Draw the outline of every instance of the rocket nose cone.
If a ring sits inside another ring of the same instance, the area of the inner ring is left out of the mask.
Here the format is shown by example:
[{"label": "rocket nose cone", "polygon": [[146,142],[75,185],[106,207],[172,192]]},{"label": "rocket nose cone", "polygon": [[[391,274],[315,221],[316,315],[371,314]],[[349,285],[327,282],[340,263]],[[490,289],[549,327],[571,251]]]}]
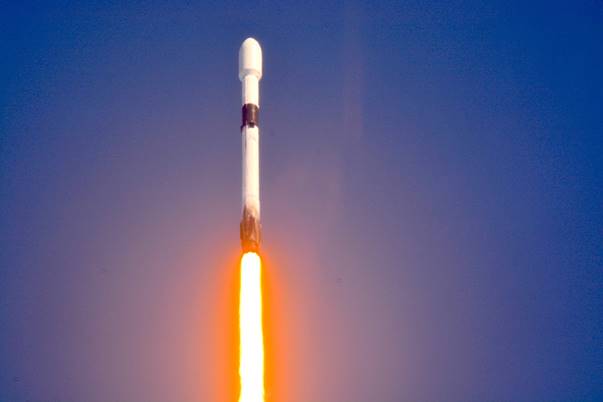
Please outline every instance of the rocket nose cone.
[{"label": "rocket nose cone", "polygon": [[242,44],[239,51],[239,77],[242,81],[246,75],[254,75],[259,79],[262,77],[262,51],[260,45],[255,39],[250,37],[245,40]]},{"label": "rocket nose cone", "polygon": [[257,40],[251,37],[248,37],[248,38],[244,40],[241,46],[242,50],[243,48],[248,49],[256,49],[259,51],[261,51],[260,46]]}]

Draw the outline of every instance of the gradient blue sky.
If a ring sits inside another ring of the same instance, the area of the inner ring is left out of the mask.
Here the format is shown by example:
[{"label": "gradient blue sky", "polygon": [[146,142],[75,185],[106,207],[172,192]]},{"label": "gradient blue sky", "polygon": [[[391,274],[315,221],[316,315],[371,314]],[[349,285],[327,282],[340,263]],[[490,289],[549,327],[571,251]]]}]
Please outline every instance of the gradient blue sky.
[{"label": "gradient blue sky", "polygon": [[104,2],[4,5],[0,23],[0,402],[172,402],[219,401],[224,390],[227,300],[236,270],[240,208],[240,84],[237,77],[237,49],[246,36],[255,36],[263,45],[265,69],[262,84],[262,199],[265,248],[274,309],[272,335],[279,368],[269,400],[294,402],[507,401],[603,401],[603,5],[598,0],[558,2],[495,2],[471,1],[354,3],[292,2]]}]

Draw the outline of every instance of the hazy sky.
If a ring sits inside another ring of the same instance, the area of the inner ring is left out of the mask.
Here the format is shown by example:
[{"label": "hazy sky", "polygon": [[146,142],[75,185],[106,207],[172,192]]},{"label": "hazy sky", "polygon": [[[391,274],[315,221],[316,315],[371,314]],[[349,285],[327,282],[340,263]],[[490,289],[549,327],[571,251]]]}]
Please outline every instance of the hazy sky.
[{"label": "hazy sky", "polygon": [[261,180],[270,363],[269,402],[603,401],[603,3],[592,1],[500,2],[469,1],[360,3],[288,2],[203,3],[191,2],[106,2],[4,5],[0,21],[0,402],[224,402],[236,396],[234,334],[240,203],[240,83],[237,76],[238,45],[248,36],[255,36],[264,48],[264,77],[261,83]]}]

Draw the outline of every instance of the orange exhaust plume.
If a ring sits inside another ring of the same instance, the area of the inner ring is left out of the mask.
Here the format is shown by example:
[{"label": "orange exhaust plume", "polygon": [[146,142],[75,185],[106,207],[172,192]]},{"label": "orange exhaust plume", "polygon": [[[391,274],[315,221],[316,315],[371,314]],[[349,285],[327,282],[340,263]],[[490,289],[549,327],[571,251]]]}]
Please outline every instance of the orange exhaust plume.
[{"label": "orange exhaust plume", "polygon": [[239,402],[264,402],[264,346],[262,320],[261,258],[254,252],[249,252],[244,254],[241,260],[241,272],[239,308],[239,318],[240,358],[239,363],[240,391]]}]

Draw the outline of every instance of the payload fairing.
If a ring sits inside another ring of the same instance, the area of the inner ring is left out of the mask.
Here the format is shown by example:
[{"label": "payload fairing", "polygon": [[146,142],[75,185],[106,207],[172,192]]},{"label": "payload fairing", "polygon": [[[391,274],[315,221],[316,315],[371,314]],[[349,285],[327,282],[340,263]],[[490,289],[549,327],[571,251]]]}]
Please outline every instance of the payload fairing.
[{"label": "payload fairing", "polygon": [[243,252],[253,251],[258,253],[261,237],[259,179],[259,129],[258,125],[259,111],[259,82],[262,76],[262,52],[259,44],[254,38],[247,38],[243,43],[239,51],[239,78],[242,83],[242,123],[241,127],[242,141],[242,219],[240,225],[240,235]]}]

